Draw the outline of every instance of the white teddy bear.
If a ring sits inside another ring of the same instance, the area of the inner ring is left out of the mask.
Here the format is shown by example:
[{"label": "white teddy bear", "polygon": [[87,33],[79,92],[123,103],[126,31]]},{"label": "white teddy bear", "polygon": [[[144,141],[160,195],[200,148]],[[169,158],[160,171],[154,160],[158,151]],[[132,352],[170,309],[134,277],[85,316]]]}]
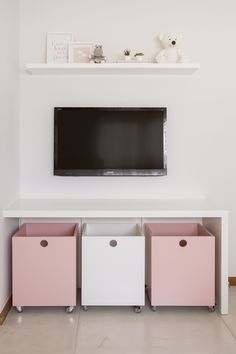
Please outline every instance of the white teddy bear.
[{"label": "white teddy bear", "polygon": [[159,63],[182,63],[185,61],[183,57],[180,53],[178,47],[178,40],[179,42],[177,35],[173,33],[169,33],[165,34],[160,34],[159,37],[160,42],[163,48],[157,55],[156,58],[156,62]]}]

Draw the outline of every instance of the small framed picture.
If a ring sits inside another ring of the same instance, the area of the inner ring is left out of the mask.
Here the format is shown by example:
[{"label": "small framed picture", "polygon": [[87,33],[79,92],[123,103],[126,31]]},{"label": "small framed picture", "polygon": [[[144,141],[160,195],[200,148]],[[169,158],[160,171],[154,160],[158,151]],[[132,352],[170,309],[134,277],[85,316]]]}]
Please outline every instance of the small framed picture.
[{"label": "small framed picture", "polygon": [[73,42],[75,43],[70,43],[69,56],[69,62],[72,63],[89,63],[90,61],[90,57],[91,57],[94,46],[94,43],[90,42]]},{"label": "small framed picture", "polygon": [[47,33],[47,63],[68,63],[69,61],[69,47],[71,42],[73,42],[73,33],[72,33],[51,32]]}]

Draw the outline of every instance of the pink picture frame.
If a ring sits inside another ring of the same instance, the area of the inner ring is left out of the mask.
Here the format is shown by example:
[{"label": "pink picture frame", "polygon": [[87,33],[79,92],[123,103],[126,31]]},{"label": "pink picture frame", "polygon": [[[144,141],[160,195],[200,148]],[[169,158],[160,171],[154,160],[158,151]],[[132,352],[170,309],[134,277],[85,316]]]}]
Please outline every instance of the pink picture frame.
[{"label": "pink picture frame", "polygon": [[89,63],[90,61],[90,57],[91,57],[94,46],[94,43],[90,42],[72,42],[74,43],[70,43],[69,56],[69,62],[72,63]]}]

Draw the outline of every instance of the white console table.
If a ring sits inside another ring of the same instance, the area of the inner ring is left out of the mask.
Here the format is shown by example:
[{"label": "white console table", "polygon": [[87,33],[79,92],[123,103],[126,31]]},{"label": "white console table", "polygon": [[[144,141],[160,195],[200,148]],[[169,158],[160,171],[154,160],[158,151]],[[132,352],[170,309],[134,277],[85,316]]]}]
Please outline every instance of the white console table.
[{"label": "white console table", "polygon": [[216,301],[218,310],[222,314],[228,314],[228,211],[218,209],[205,200],[151,200],[153,199],[145,200],[88,200],[78,200],[74,199],[70,200],[53,199],[55,200],[41,199],[24,199],[20,199],[6,209],[3,213],[3,217],[8,218],[17,218],[22,222],[26,222],[30,219],[67,218],[79,219],[82,223],[84,218],[101,218],[105,219],[118,218],[139,218],[141,225],[148,220],[166,222],[191,221],[195,220],[201,223],[209,229],[216,237]]}]

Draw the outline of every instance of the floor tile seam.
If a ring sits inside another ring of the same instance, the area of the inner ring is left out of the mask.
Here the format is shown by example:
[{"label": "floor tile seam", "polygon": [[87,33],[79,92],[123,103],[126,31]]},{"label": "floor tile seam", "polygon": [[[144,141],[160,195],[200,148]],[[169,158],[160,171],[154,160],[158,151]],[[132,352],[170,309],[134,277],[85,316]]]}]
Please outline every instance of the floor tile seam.
[{"label": "floor tile seam", "polygon": [[72,354],[76,354],[77,348],[78,336],[79,322],[79,318],[80,312],[78,307],[77,315],[76,318],[77,318],[76,322],[75,331],[73,338],[72,353]]},{"label": "floor tile seam", "polygon": [[232,337],[236,340],[236,336],[230,327],[225,321],[223,316],[219,313],[217,311],[217,315],[223,323],[226,328],[230,333]]}]

